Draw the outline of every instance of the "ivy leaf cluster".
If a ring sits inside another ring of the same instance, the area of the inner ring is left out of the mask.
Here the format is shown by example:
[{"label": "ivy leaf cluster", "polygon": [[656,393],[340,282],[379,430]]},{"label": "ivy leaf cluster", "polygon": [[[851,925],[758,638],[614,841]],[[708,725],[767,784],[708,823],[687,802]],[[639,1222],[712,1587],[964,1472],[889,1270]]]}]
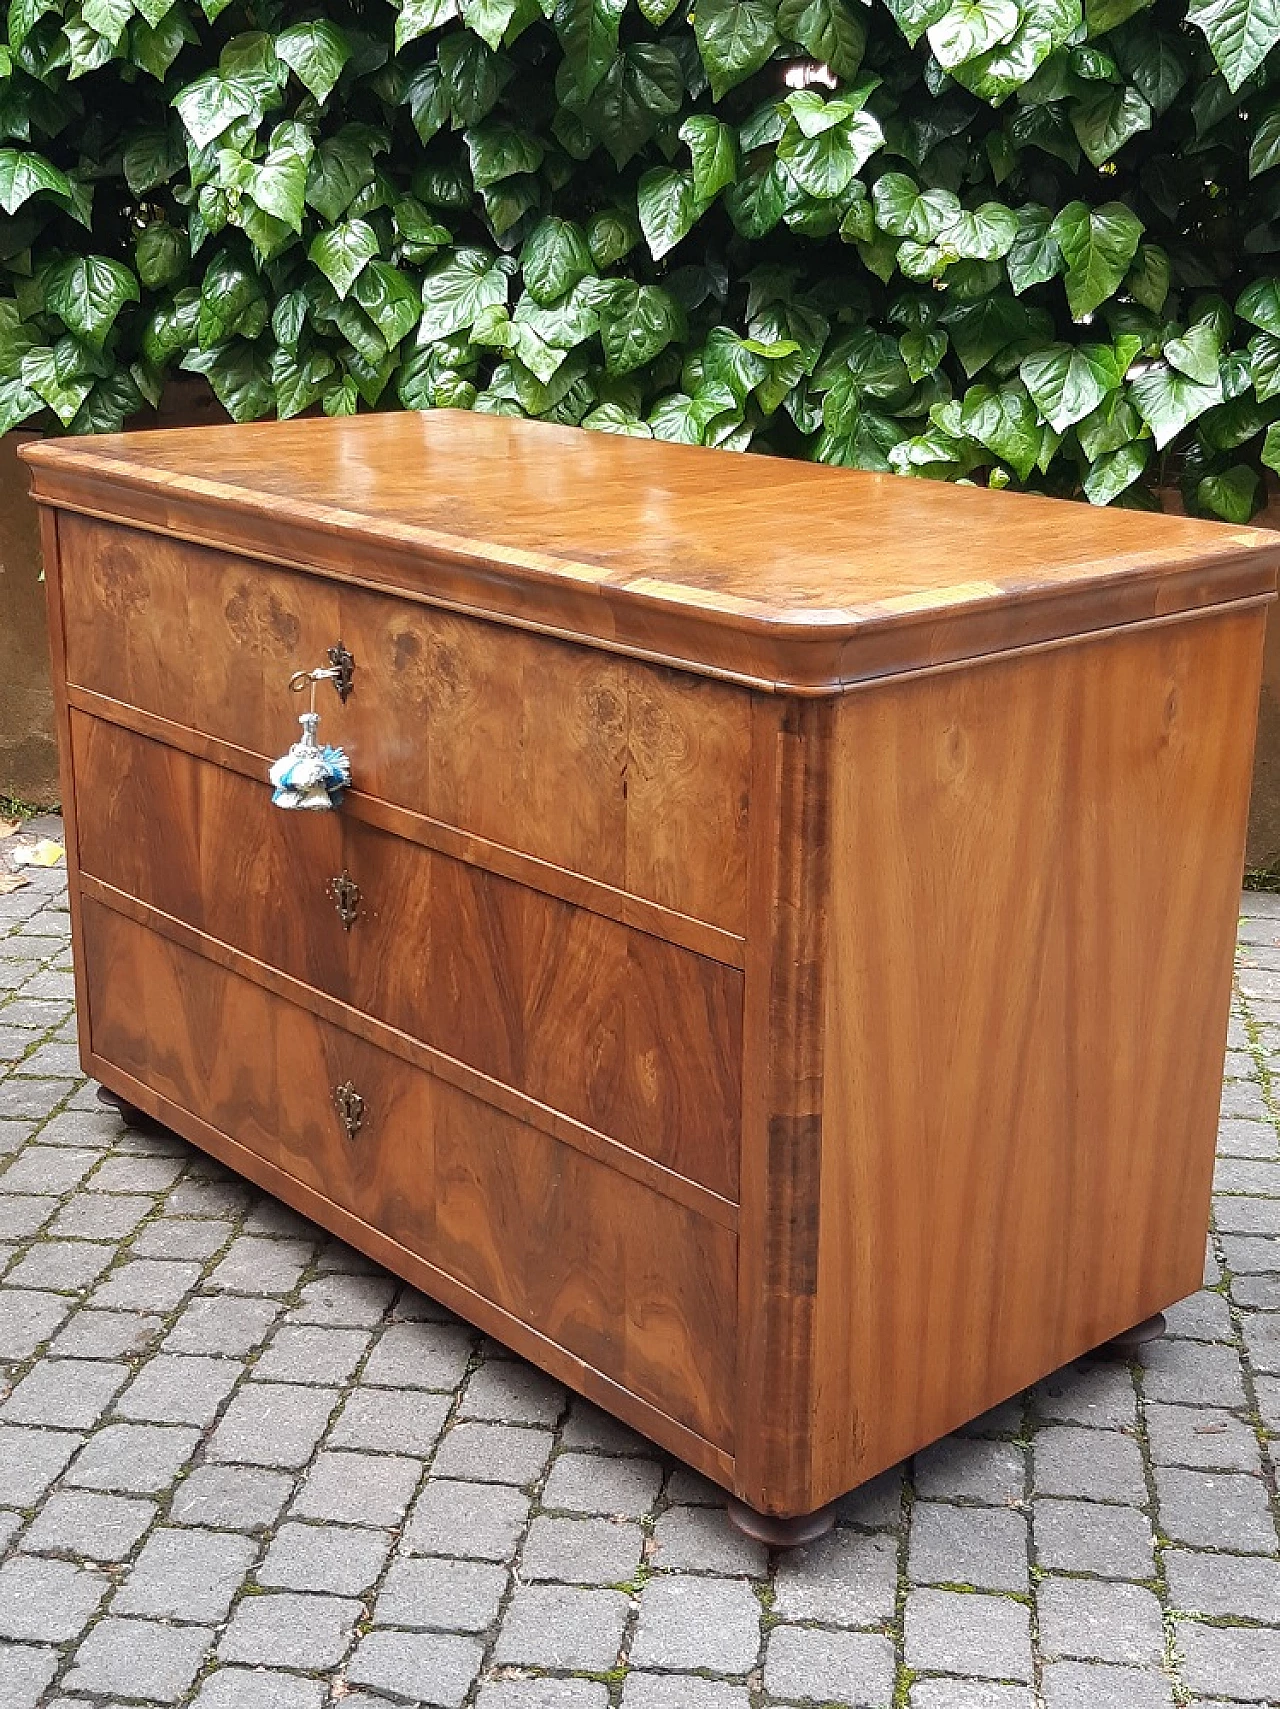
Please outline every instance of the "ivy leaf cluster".
[{"label": "ivy leaf cluster", "polygon": [[766,451],[910,476],[1042,490],[1104,504],[1157,505],[1174,486],[1190,510],[1242,523],[1261,506],[1280,443],[1280,0],[335,0],[291,8],[275,0],[11,0],[0,45],[0,429],[107,432],[143,416],[175,373],[203,374],[233,419],[453,406],[709,446]]}]

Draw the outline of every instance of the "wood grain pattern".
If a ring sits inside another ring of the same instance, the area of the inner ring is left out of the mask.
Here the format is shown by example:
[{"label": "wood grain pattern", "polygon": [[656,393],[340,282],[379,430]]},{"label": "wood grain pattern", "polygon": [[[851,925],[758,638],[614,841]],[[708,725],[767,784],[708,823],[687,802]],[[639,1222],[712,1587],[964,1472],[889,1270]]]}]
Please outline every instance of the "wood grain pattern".
[{"label": "wood grain pattern", "polygon": [[309,577],[267,570],[221,553],[194,551],[183,543],[68,516],[63,522],[67,559],[83,569],[67,581],[68,667],[71,682],[273,758],[296,739],[304,698],[287,692],[291,673],[325,663],[327,648],[341,638],[356,658],[353,692],[344,706],[326,683],[317,688],[322,736],[346,747],[362,792],[686,913],[738,934],[744,929],[750,703],[743,692],[710,681],[687,687],[671,674],[586,648],[510,631]]},{"label": "wood grain pattern", "polygon": [[[92,1052],[369,1223],[723,1450],[731,1453],[736,1251],[732,1235],[557,1142],[177,946],[95,902],[85,901],[83,945]],[[350,1079],[367,1101],[366,1119],[354,1141],[345,1138],[331,1103],[331,1088]]]},{"label": "wood grain pattern", "polygon": [[828,691],[842,683],[1274,589],[1280,546],[1272,535],[1181,518],[1079,506],[1064,514],[1061,501],[832,469],[793,460],[737,456],[497,417],[435,411],[115,436],[26,447],[39,495],[307,566],[368,578],[407,592],[765,683]]},{"label": "wood grain pattern", "polygon": [[847,698],[837,716],[832,773],[831,894],[817,1319],[812,1347],[814,1407],[810,1505],[827,1500],[1199,1286],[1208,1217],[1263,629],[1261,613],[1186,621],[1163,631]]},{"label": "wood grain pattern", "polygon": [[[107,723],[71,714],[72,748],[76,770],[99,781],[81,802],[80,869],[550,1105],[734,1201],[737,1197],[742,974],[500,877],[387,834],[343,814],[283,814],[271,806],[269,788]],[[346,871],[363,893],[356,922],[345,930],[327,886]]]}]

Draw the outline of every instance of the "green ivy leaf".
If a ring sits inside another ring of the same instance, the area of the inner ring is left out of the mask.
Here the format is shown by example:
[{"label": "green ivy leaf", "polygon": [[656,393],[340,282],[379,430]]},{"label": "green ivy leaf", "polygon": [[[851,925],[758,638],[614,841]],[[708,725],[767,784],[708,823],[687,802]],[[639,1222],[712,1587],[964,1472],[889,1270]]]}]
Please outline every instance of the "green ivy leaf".
[{"label": "green ivy leaf", "polygon": [[327,223],[336,223],[354,200],[374,179],[375,171],[373,154],[368,142],[357,127],[349,126],[335,136],[324,140],[319,144],[310,164],[305,191],[305,200]]},{"label": "green ivy leaf", "polygon": [[1088,343],[1077,346],[1055,344],[1026,356],[1018,368],[1020,375],[1040,411],[1056,432],[1061,433],[1094,411],[1108,393],[1121,385],[1131,355],[1123,362],[1111,345]]},{"label": "green ivy leaf", "polygon": [[[841,195],[864,164],[884,143],[884,134],[877,120],[869,112],[843,113],[836,121],[818,130],[802,109],[794,113],[778,145],[777,157],[794,183],[809,195],[828,201]],[[847,108],[847,103],[835,101],[826,104],[826,113]]]},{"label": "green ivy leaf", "polygon": [[620,207],[609,207],[592,216],[587,225],[586,232],[588,246],[595,265],[601,269],[605,269],[628,254],[642,239],[638,218],[630,210]]},{"label": "green ivy leaf", "polygon": [[1164,358],[1176,369],[1201,385],[1212,385],[1218,377],[1221,348],[1221,340],[1212,322],[1206,320],[1196,323],[1184,334],[1168,339],[1164,346]]},{"label": "green ivy leaf", "polygon": [[135,21],[130,36],[131,59],[161,84],[184,45],[197,39],[184,11],[175,5],[159,23],[154,26],[142,20]]},{"label": "green ivy leaf", "polygon": [[678,245],[696,223],[702,208],[696,194],[692,172],[656,167],[641,175],[637,194],[638,210],[642,230],[653,258],[660,259]]},{"label": "green ivy leaf", "polygon": [[608,432],[632,437],[653,438],[653,430],[650,425],[616,403],[606,403],[596,407],[583,418],[581,425],[586,430]]},{"label": "green ivy leaf", "polygon": [[1149,441],[1137,439],[1099,457],[1084,474],[1082,486],[1090,502],[1097,505],[1109,505],[1132,485],[1143,474],[1149,459]]},{"label": "green ivy leaf", "polygon": [[1050,229],[1061,250],[1066,266],[1066,291],[1073,318],[1081,321],[1117,290],[1126,275],[1144,228],[1141,221],[1124,205],[1113,201],[1093,210],[1083,201],[1072,201],[1055,217]]},{"label": "green ivy leaf", "polygon": [[274,389],[277,414],[282,421],[299,414],[321,399],[336,368],[333,358],[325,352],[315,352],[302,361],[292,349],[277,348],[271,359],[269,374]]},{"label": "green ivy leaf", "polygon": [[663,119],[678,113],[684,99],[684,75],[675,52],[661,42],[629,44],[614,60],[596,90],[585,117],[621,169],[651,137]]},{"label": "green ivy leaf", "polygon": [[1267,466],[1274,470],[1280,472],[1280,424],[1272,424],[1267,430],[1261,455],[1261,461]]},{"label": "green ivy leaf", "polygon": [[223,76],[220,72],[207,72],[179,92],[173,100],[187,132],[197,147],[203,147],[221,136],[236,119],[252,117],[255,122],[262,116],[259,96],[252,84],[244,78]]},{"label": "green ivy leaf", "polygon": [[738,174],[738,155],[734,132],[729,125],[710,114],[695,114],[686,120],[678,132],[680,139],[687,144],[691,151],[695,195],[700,202],[709,204],[721,190],[736,182]]},{"label": "green ivy leaf", "polygon": [[134,247],[136,272],[142,284],[150,289],[158,289],[174,282],[183,275],[189,259],[189,247],[185,231],[158,220],[147,225],[136,237]]},{"label": "green ivy leaf", "polygon": [[1248,344],[1254,393],[1259,401],[1266,401],[1280,394],[1280,337],[1266,332],[1258,332]]},{"label": "green ivy leaf", "polygon": [[6,214],[13,215],[33,196],[43,192],[69,198],[71,194],[71,185],[66,175],[39,154],[8,148],[0,148],[0,206]]},{"label": "green ivy leaf", "polygon": [[477,34],[495,52],[500,46],[513,18],[517,12],[519,0],[462,0],[462,16],[466,26]]},{"label": "green ivy leaf", "polygon": [[553,23],[565,54],[565,62],[582,96],[590,97],[617,56],[620,24],[627,0],[557,0],[553,16]]},{"label": "green ivy leaf", "polygon": [[694,14],[694,31],[701,58],[711,82],[713,98],[718,102],[727,91],[750,76],[764,65],[777,45],[776,7],[765,0],[698,0]]},{"label": "green ivy leaf", "polygon": [[1196,491],[1199,508],[1228,522],[1239,525],[1247,523],[1258,506],[1260,482],[1257,470],[1243,464],[1237,464],[1223,472],[1206,476],[1199,481]]},{"label": "green ivy leaf", "polygon": [[318,102],[323,103],[331,92],[352,52],[344,33],[335,25],[324,19],[292,25],[275,38],[275,50],[280,60],[288,66]]},{"label": "green ivy leaf", "polygon": [[125,303],[141,301],[138,282],[131,270],[109,257],[90,255],[70,259],[60,264],[49,276],[45,289],[48,305],[68,329],[94,349],[101,349]]},{"label": "green ivy leaf", "polygon": [[818,62],[828,65],[839,78],[851,79],[857,75],[866,45],[866,27],[861,16],[847,0],[780,0],[776,15],[776,29],[784,39],[798,43]]},{"label": "green ivy leaf", "polygon": [[85,24],[100,36],[105,38],[113,48],[118,47],[135,9],[132,0],[82,0],[81,15]]},{"label": "green ivy leaf", "polygon": [[255,338],[265,327],[268,315],[261,283],[256,273],[230,250],[221,250],[210,263],[200,286],[198,332],[199,343],[209,348],[220,347],[237,335],[249,340]]},{"label": "green ivy leaf", "polygon": [[411,42],[436,29],[459,15],[458,0],[402,0],[396,25],[394,41],[397,54]]},{"label": "green ivy leaf", "polygon": [[940,329],[912,328],[900,336],[899,345],[903,360],[912,381],[917,383],[935,372],[944,358],[948,345],[948,335]]},{"label": "green ivy leaf", "polygon": [[997,203],[986,203],[974,210],[962,210],[940,234],[938,240],[943,247],[966,259],[990,261],[1002,259],[1009,253],[1018,235],[1019,227],[1018,216],[1011,210]]},{"label": "green ivy leaf", "polygon": [[549,216],[540,221],[527,238],[521,254],[521,272],[527,289],[539,303],[550,304],[563,296],[594,271],[595,264],[586,238],[580,227],[573,222]]},{"label": "green ivy leaf", "polygon": [[1151,129],[1153,111],[1144,96],[1132,87],[1105,88],[1081,101],[1072,104],[1071,117],[1073,128],[1084,152],[1094,166],[1103,166],[1134,136]]},{"label": "green ivy leaf", "polygon": [[1110,390],[1096,409],[1076,424],[1076,435],[1082,451],[1091,462],[1124,446],[1143,435],[1145,431],[1140,415],[1124,388]]},{"label": "green ivy leaf", "polygon": [[1230,90],[1235,94],[1249,76],[1257,69],[1280,38],[1280,0],[1191,0],[1186,16],[1188,21],[1203,31]]},{"label": "green ivy leaf", "polygon": [[467,32],[458,32],[444,37],[438,51],[438,65],[449,100],[455,125],[461,127],[478,124],[497,104],[507,63],[478,38]]},{"label": "green ivy leaf", "polygon": [[385,261],[375,258],[356,277],[352,291],[355,300],[378,329],[388,348],[395,348],[417,324],[421,314],[421,301],[418,290],[409,276]]},{"label": "green ivy leaf", "polygon": [[1161,449],[1196,418],[1223,400],[1221,383],[1217,379],[1211,384],[1200,384],[1161,361],[1130,382],[1132,393],[1143,418],[1152,429],[1157,448]]},{"label": "green ivy leaf", "polygon": [[355,219],[318,233],[309,246],[308,256],[331,283],[340,298],[344,299],[362,270],[379,253],[378,237],[372,226],[362,219]]},{"label": "green ivy leaf", "polygon": [[610,285],[601,323],[601,335],[608,372],[614,376],[630,373],[650,362],[669,344],[684,334],[684,320],[676,301],[661,287],[637,284],[629,280],[613,280]]},{"label": "green ivy leaf", "polygon": [[504,120],[490,119],[467,130],[465,137],[474,185],[481,189],[515,175],[536,172],[542,162],[544,150],[536,139]]},{"label": "green ivy leaf", "polygon": [[1280,282],[1269,276],[1255,281],[1242,292],[1235,305],[1235,313],[1248,322],[1280,338]]},{"label": "green ivy leaf", "polygon": [[1014,0],[954,0],[946,11],[927,31],[929,43],[939,63],[949,70],[1011,39],[1017,30],[1022,17]]},{"label": "green ivy leaf", "polygon": [[426,344],[466,331],[484,308],[506,302],[510,278],[487,251],[461,246],[449,258],[426,275],[422,283],[423,310],[418,333],[419,344]]},{"label": "green ivy leaf", "polygon": [[1134,261],[1124,281],[1125,288],[1135,300],[1154,314],[1162,312],[1170,288],[1171,269],[1168,255],[1161,247],[1143,242],[1137,250]]},{"label": "green ivy leaf", "polygon": [[948,11],[952,0],[885,0],[890,12],[909,45],[914,47],[921,36]]},{"label": "green ivy leaf", "polygon": [[1035,466],[1040,451],[1041,431],[1036,409],[1023,385],[1011,381],[997,390],[981,384],[970,388],[963,399],[961,422],[964,432],[1012,467],[1020,480],[1025,481]]},{"label": "green ivy leaf", "polygon": [[1020,295],[1035,285],[1045,283],[1062,272],[1065,265],[1058,243],[1052,232],[1053,210],[1039,204],[1027,204],[1018,210],[1018,231],[1005,259],[1010,282],[1016,294]]}]

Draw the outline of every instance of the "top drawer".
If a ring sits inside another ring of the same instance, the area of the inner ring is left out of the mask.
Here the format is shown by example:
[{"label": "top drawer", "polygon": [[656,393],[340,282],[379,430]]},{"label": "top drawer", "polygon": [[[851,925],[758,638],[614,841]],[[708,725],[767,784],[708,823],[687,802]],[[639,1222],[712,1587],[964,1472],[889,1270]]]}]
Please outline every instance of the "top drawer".
[{"label": "top drawer", "polygon": [[286,687],[293,671],[325,664],[327,649],[341,639],[356,659],[353,691],[344,707],[328,685],[320,684],[321,737],[348,749],[356,790],[744,936],[751,695],[742,689],[306,573],[275,568],[173,539],[62,512],[58,524],[68,681],[262,755],[266,764],[296,739],[300,699]]}]

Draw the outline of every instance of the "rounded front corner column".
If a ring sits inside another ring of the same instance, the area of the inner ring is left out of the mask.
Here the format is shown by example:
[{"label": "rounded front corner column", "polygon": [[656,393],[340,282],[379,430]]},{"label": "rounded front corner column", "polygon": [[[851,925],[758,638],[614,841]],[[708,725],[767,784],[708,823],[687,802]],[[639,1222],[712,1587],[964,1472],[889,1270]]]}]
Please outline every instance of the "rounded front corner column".
[{"label": "rounded front corner column", "polygon": [[834,1502],[807,1514],[791,1517],[783,1517],[760,1512],[735,1497],[729,1496],[726,1505],[727,1516],[736,1529],[746,1536],[771,1548],[788,1549],[812,1542],[824,1535],[834,1527],[836,1507]]}]

